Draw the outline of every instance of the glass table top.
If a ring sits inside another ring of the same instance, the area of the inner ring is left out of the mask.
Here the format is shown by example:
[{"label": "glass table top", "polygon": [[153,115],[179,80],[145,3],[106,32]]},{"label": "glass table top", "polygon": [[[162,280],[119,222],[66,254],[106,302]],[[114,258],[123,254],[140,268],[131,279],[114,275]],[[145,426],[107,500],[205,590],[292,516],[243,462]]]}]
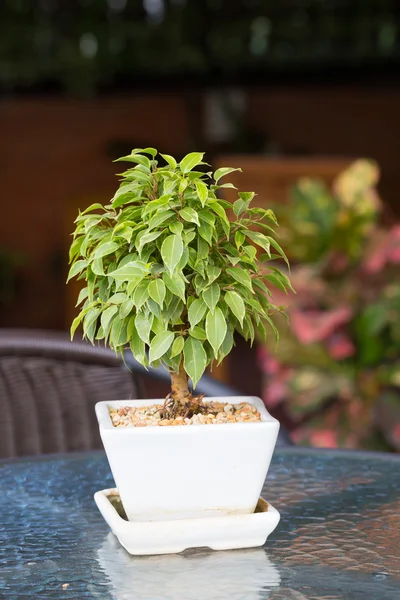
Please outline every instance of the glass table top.
[{"label": "glass table top", "polygon": [[195,550],[176,555],[149,557],[131,557],[119,544],[104,522],[93,501],[94,491],[114,486],[105,455],[101,452],[54,456],[5,462],[1,465],[0,598],[6,600],[43,599],[47,598],[125,600],[320,600],[398,600],[400,596],[400,458],[395,455],[286,448],[275,452],[263,494],[281,513],[281,522],[263,548],[218,552]]}]

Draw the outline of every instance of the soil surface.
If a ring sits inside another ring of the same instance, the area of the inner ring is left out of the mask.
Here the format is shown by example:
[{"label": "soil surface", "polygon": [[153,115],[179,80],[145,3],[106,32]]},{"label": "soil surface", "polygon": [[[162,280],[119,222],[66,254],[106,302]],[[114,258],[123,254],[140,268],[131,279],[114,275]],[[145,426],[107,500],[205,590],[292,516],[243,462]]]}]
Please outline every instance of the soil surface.
[{"label": "soil surface", "polygon": [[112,422],[115,427],[134,427],[157,426],[181,426],[207,424],[225,424],[241,422],[260,422],[261,418],[257,408],[247,403],[234,404],[210,402],[206,404],[207,411],[196,414],[190,417],[185,417],[179,416],[173,419],[169,419],[163,418],[163,404],[147,406],[137,407],[128,406],[117,409],[110,408],[110,414]]}]

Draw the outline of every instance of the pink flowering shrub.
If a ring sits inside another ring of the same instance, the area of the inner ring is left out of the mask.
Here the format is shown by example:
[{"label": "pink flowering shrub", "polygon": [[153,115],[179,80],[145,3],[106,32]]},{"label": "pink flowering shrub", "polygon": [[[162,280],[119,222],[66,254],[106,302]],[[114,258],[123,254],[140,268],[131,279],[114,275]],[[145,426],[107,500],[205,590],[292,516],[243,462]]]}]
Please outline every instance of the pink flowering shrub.
[{"label": "pink flowering shrub", "polygon": [[289,322],[280,316],[281,339],[278,354],[273,346],[259,348],[259,363],[265,375],[263,396],[267,407],[278,413],[290,427],[293,440],[299,443],[317,446],[400,450],[400,224],[387,228],[380,224],[381,203],[376,190],[379,174],[376,164],[360,159],[338,176],[330,190],[321,182],[305,178],[300,180],[293,190],[289,204],[276,209],[281,225],[283,246],[291,248],[292,284],[297,293],[286,295],[278,289],[273,294],[274,303],[285,307]]}]

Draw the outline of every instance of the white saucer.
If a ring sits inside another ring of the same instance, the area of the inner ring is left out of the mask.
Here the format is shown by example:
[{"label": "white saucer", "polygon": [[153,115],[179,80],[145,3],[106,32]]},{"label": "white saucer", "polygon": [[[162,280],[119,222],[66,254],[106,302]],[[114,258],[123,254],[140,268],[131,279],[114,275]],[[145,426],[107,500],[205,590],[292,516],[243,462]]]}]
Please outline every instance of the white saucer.
[{"label": "white saucer", "polygon": [[94,499],[103,517],[121,544],[132,555],[149,555],[179,553],[190,548],[208,547],[214,550],[222,550],[248,548],[262,546],[270,534],[274,531],[280,520],[280,514],[272,505],[260,497],[255,512],[250,514],[167,521],[147,522],[131,522],[119,514],[123,510],[117,489],[105,489],[95,493]]}]

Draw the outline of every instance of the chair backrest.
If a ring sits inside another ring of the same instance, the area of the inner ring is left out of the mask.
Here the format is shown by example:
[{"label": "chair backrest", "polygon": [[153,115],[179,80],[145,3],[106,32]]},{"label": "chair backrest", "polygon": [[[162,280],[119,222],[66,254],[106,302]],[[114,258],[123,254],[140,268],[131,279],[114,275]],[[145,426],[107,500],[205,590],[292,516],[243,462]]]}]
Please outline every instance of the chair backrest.
[{"label": "chair backrest", "polygon": [[2,329],[0,333],[0,457],[7,458],[18,456],[94,449],[102,447],[94,411],[94,404],[100,400],[135,398],[141,397],[136,379],[123,365],[122,361],[116,357],[112,351],[82,342],[70,342],[67,333]]}]

